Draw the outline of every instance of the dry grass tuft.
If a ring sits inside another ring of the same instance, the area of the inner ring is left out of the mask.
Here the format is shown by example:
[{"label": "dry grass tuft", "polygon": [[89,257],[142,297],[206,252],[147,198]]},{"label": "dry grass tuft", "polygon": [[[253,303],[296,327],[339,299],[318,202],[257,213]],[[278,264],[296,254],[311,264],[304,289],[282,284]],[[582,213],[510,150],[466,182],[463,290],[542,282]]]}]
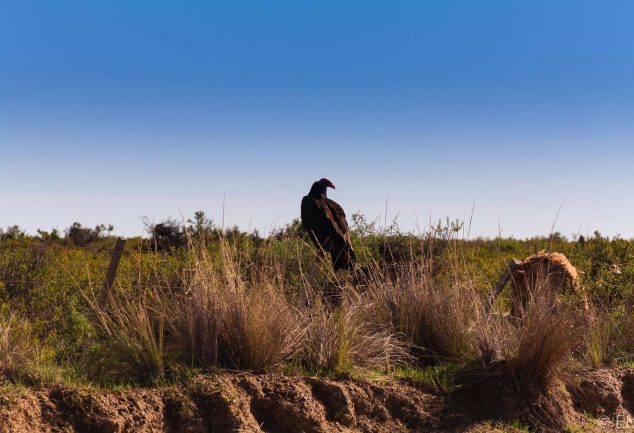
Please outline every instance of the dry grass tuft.
[{"label": "dry grass tuft", "polygon": [[44,356],[41,344],[35,337],[32,332],[29,323],[12,314],[0,316],[0,378],[3,377],[12,380],[22,381],[30,383],[39,381],[41,374],[41,366]]},{"label": "dry grass tuft", "polygon": [[247,277],[241,273],[237,251],[228,242],[222,242],[223,261],[216,270],[205,250],[200,250],[193,278],[186,285],[185,293],[177,297],[171,315],[171,326],[176,344],[195,365],[206,367],[219,367],[253,370],[260,370],[275,366],[294,357],[300,351],[300,344],[306,331],[301,314],[287,299],[281,281],[274,273],[258,272]]},{"label": "dry grass tuft", "polygon": [[221,314],[220,295],[212,269],[200,265],[205,262],[204,256],[197,264],[196,268],[191,280],[186,285],[185,294],[175,296],[172,310],[168,321],[173,339],[189,364],[204,367],[214,367],[218,365]]},{"label": "dry grass tuft", "polygon": [[223,298],[220,334],[223,352],[226,358],[226,364],[234,368],[254,370],[260,370],[278,365],[294,357],[299,353],[302,340],[306,331],[304,323],[297,310],[287,302],[283,292],[265,284],[246,290],[238,289],[225,294]]},{"label": "dry grass tuft", "polygon": [[109,359],[94,364],[99,374],[108,377],[130,378],[136,380],[146,381],[163,378],[165,370],[165,322],[166,318],[165,303],[157,292],[153,290],[144,290],[133,295],[125,293],[118,293],[111,295],[107,305],[100,305],[95,296],[91,294],[85,296],[86,301],[91,309],[93,322],[103,345],[103,353],[108,355]]},{"label": "dry grass tuft", "polygon": [[481,296],[473,290],[455,285],[442,285],[434,281],[427,271],[419,267],[413,262],[399,268],[393,278],[379,268],[373,269],[370,275],[368,294],[377,310],[377,317],[404,336],[407,342],[414,346],[419,362],[424,363],[443,361],[461,361],[475,357],[472,329],[482,314]]},{"label": "dry grass tuft", "polygon": [[511,345],[503,350],[505,358],[510,360],[512,366],[519,374],[519,380],[527,389],[536,385],[540,388],[545,389],[551,385],[560,371],[560,367],[572,348],[577,336],[574,328],[575,320],[574,313],[564,305],[558,303],[551,297],[552,291],[546,283],[534,289],[526,312],[516,329],[515,344]]},{"label": "dry grass tuft", "polygon": [[301,356],[302,363],[310,369],[342,373],[347,373],[357,370],[373,369],[386,371],[393,367],[405,365],[411,360],[405,344],[390,328],[376,322],[374,315],[374,306],[363,300],[346,298],[339,308],[334,308],[318,303],[312,308],[305,311],[308,320],[307,335],[305,339]]},{"label": "dry grass tuft", "polygon": [[578,336],[575,330],[576,317],[573,309],[557,301],[547,281],[540,281],[535,287],[530,287],[527,304],[520,319],[495,313],[477,327],[477,343],[480,350],[480,362],[462,373],[459,381],[462,387],[462,392],[489,406],[486,410],[494,412],[497,417],[518,416],[539,431],[557,431],[568,418],[567,397],[560,392],[560,385],[563,381],[566,362],[570,357],[573,346]]}]

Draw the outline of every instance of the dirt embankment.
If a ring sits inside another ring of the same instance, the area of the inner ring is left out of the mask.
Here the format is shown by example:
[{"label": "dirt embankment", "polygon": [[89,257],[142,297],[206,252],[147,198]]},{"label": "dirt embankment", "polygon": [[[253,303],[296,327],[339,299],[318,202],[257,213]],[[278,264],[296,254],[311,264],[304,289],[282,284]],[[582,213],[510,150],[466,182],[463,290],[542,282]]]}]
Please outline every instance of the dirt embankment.
[{"label": "dirt embankment", "polygon": [[[43,432],[93,432],[97,433],[138,432],[202,433],[207,432],[269,432],[274,433],[319,432],[408,432],[493,431],[488,427],[482,427],[485,421],[471,410],[464,411],[454,398],[435,394],[415,384],[396,381],[381,383],[361,381],[302,378],[277,375],[221,374],[194,378],[187,386],[123,391],[105,391],[57,387],[35,390],[27,388],[7,387],[0,391],[0,432],[24,433]],[[578,411],[606,417],[626,416],[634,412],[634,370],[618,371],[601,370],[582,377],[566,393],[570,405]],[[496,414],[497,419],[505,420],[504,414]]]}]

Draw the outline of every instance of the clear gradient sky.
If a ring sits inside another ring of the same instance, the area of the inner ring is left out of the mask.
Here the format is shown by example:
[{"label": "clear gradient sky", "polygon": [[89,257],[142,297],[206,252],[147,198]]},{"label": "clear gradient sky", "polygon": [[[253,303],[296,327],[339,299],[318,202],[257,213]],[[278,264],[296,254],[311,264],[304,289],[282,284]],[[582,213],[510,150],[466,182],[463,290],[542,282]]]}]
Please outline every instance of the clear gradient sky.
[{"label": "clear gradient sky", "polygon": [[129,236],[141,233],[143,215],[158,221],[167,217],[191,216],[199,208],[220,222],[224,197],[226,223],[265,230],[299,216],[299,202],[314,180],[326,176],[339,187],[329,195],[348,211],[382,219],[387,200],[389,219],[397,214],[404,225],[425,227],[431,218],[468,218],[475,203],[471,236],[513,235],[517,237],[548,234],[562,202],[555,229],[565,234],[600,232],[634,237],[634,0],[587,0],[289,1],[54,1],[0,0],[0,226],[18,224],[30,231],[68,227],[74,220],[90,225],[114,223],[116,233]]}]

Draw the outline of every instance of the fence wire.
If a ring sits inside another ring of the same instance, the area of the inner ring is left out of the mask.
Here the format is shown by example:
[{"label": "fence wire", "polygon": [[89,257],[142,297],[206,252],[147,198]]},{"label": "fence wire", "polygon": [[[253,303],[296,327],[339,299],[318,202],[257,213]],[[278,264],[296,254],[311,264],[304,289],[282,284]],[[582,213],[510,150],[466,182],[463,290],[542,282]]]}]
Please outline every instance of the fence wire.
[{"label": "fence wire", "polygon": [[[93,246],[85,246],[42,243],[27,243],[8,241],[0,241],[0,251],[4,248],[22,248],[45,249],[49,248],[54,249],[72,250],[81,251],[88,251],[94,253],[111,253],[114,248],[114,244],[110,246],[101,246],[97,247]],[[124,249],[123,252],[128,254],[135,253],[145,254],[168,255],[174,254],[172,252],[146,249]]]}]

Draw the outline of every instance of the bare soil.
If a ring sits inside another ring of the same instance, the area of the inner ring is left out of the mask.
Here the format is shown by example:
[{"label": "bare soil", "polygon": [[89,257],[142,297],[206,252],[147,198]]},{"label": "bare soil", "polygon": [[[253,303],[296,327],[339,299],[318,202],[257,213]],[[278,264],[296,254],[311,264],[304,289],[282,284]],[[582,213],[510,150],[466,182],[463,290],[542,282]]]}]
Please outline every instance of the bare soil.
[{"label": "bare soil", "polygon": [[[384,381],[312,378],[267,374],[260,375],[224,373],[193,378],[188,385],[119,391],[57,386],[39,389],[11,386],[0,387],[0,433],[69,432],[109,433],[130,432],[165,432],[174,433],[239,432],[291,433],[304,432],[365,432],[380,433],[403,432],[467,432],[472,433],[525,431],[509,426],[521,412],[503,390],[496,390],[498,394],[474,393],[470,402],[469,395],[444,396],[412,381],[391,379]],[[585,373],[561,388],[558,396],[561,406],[572,410],[575,414],[565,413],[565,424],[574,425],[578,432],[610,431],[612,427],[607,423],[599,424],[598,417],[605,416],[603,420],[624,419],[634,411],[634,370],[600,370]],[[493,404],[498,398],[504,400],[503,404]]]}]

